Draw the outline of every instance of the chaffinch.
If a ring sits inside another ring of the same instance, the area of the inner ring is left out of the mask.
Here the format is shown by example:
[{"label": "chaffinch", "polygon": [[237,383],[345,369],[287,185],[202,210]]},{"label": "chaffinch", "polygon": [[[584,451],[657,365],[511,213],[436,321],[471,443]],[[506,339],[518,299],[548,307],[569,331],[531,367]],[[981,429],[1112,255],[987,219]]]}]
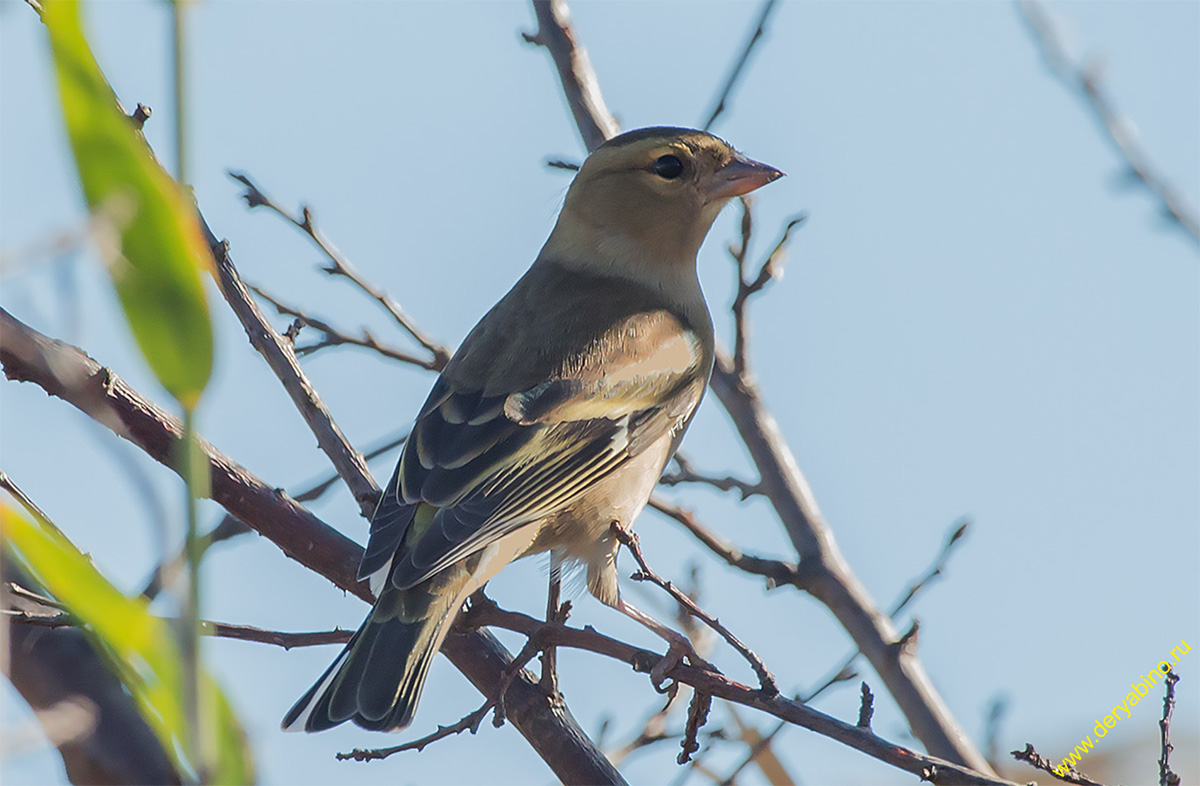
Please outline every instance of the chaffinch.
[{"label": "chaffinch", "polygon": [[697,252],[723,205],[782,176],[780,171],[742,156],[724,141],[703,131],[658,126],[629,132],[607,141],[586,159],[569,189],[555,227],[529,270],[471,331],[431,389],[373,518],[358,577],[368,579],[377,599],[370,615],[327,671],[284,717],[285,730],[321,731],[350,720],[369,730],[395,731],[410,725],[431,660],[467,598],[515,558],[550,551],[552,563],[585,568],[587,587],[595,597],[673,641],[680,636],[623,601],[618,589],[613,521],[627,527],[640,512],[702,400],[714,360],[713,328],[696,271]]}]

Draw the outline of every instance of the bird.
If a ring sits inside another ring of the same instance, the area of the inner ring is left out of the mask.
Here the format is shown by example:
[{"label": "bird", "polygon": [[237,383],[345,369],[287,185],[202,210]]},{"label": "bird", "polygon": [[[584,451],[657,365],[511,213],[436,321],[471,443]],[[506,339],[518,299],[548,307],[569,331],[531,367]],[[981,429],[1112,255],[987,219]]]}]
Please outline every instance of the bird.
[{"label": "bird", "polygon": [[567,191],[556,224],[530,268],[469,333],[431,388],[372,518],[358,577],[369,581],[376,600],[369,615],[329,668],[284,716],[283,730],[317,732],[351,721],[370,731],[399,731],[411,724],[430,664],[466,599],[516,558],[550,551],[552,564],[585,571],[587,590],[601,602],[635,619],[676,647],[687,647],[685,638],[623,600],[618,589],[616,525],[630,527],[676,450],[706,390],[715,356],[713,324],[699,282],[696,254],[725,204],[783,176],[780,170],[745,157],[722,139],[701,130],[654,126],[623,133],[601,144],[583,162]]}]

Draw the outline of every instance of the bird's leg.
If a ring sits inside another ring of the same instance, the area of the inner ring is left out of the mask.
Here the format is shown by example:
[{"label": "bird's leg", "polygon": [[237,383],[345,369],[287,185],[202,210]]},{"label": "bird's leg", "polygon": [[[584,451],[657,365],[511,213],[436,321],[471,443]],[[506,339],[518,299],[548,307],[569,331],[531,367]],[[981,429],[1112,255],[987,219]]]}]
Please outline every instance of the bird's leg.
[{"label": "bird's leg", "polygon": [[[688,638],[624,601],[615,591],[609,605],[650,630],[668,642],[669,646],[667,653],[651,670],[650,675],[656,689],[660,689],[666,674],[686,656],[693,666],[704,668],[714,668],[708,662],[698,655]],[[631,577],[638,581],[650,579],[653,574],[645,561],[638,544],[637,536],[618,521],[611,521],[610,532],[614,542],[612,557],[615,568],[616,544],[625,545],[642,569]],[[669,581],[664,586],[671,592]],[[655,575],[656,583],[663,584]]]},{"label": "bird's leg", "polygon": [[[550,564],[548,594],[546,617],[547,624],[552,624],[559,621],[560,609],[561,579],[561,569],[562,561],[553,549],[550,553]],[[540,684],[542,688],[553,700],[557,700],[559,696],[556,668],[556,648],[552,645],[548,645],[543,649],[541,658],[542,666]]]},{"label": "bird's leg", "polygon": [[668,650],[664,657],[650,670],[650,676],[655,687],[659,688],[665,679],[667,673],[686,656],[696,665],[707,665],[706,661],[699,657],[688,638],[682,634],[659,622],[655,619],[622,599],[618,598],[613,607],[653,632],[668,643]]}]

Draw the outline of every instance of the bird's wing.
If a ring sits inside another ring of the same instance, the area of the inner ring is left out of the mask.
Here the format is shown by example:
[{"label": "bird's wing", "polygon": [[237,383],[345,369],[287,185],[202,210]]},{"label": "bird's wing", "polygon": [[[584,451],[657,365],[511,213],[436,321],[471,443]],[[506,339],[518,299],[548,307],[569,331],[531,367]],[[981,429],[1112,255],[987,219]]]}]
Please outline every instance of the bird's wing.
[{"label": "bird's wing", "polygon": [[[632,314],[598,335],[593,334],[581,351],[561,353],[554,372],[535,385],[499,392],[494,379],[472,379],[470,374],[442,374],[421,412],[375,517],[360,577],[388,570],[395,586],[408,588],[517,528],[561,509],[658,439],[686,424],[703,394],[710,361],[702,340],[666,311]],[[422,502],[438,509],[432,517],[414,517]]]}]

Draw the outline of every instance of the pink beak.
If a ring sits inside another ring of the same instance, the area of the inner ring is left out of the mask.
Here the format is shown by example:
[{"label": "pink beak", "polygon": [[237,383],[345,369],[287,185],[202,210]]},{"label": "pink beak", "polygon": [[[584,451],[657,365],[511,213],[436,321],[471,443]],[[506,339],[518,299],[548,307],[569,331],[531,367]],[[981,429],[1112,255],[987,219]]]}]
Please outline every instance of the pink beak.
[{"label": "pink beak", "polygon": [[711,200],[732,198],[745,195],[783,176],[783,172],[771,166],[755,161],[735,152],[734,157],[731,161],[715,173],[707,190]]}]

